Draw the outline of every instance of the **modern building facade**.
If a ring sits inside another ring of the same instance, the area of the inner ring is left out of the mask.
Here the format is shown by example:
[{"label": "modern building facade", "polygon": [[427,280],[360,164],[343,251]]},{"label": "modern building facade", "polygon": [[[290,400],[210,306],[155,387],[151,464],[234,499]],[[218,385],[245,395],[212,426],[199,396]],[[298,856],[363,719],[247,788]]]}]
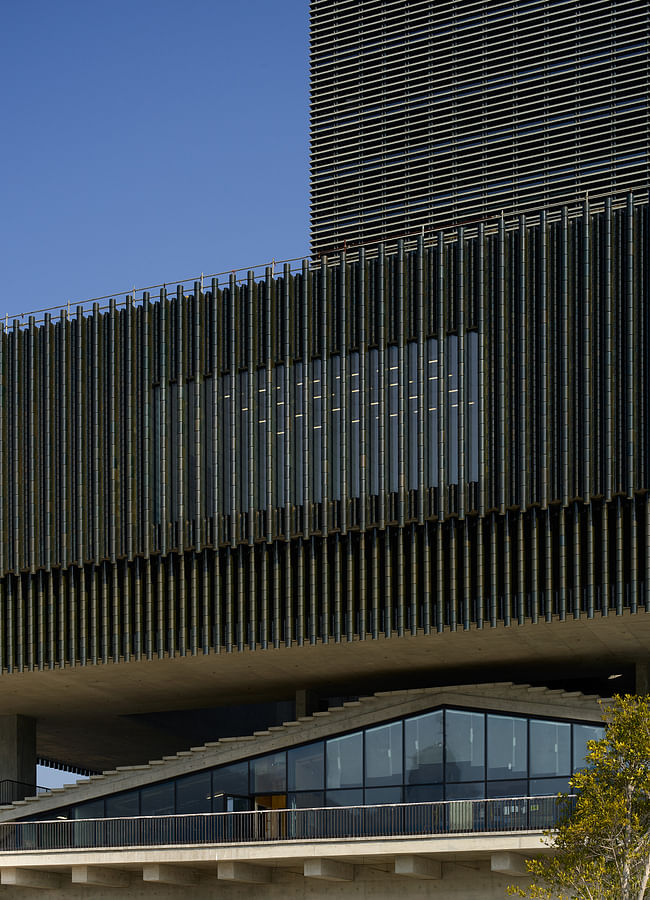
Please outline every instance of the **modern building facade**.
[{"label": "modern building facade", "polygon": [[294,699],[295,687],[344,698],[378,687],[505,678],[576,687],[605,683],[608,675],[645,658],[645,612],[650,604],[650,538],[648,396],[648,193],[448,231],[397,248],[326,259],[317,267],[265,277],[169,295],[23,324],[1,334],[2,657],[5,712],[37,718],[39,755],[92,770],[166,751],[164,711]]},{"label": "modern building facade", "polygon": [[[553,797],[584,759],[586,741],[602,734],[597,694],[650,689],[650,211],[648,195],[648,9],[642,2],[494,6],[313,1],[313,261],[209,282],[15,322],[0,333],[0,800],[0,885],[57,896],[103,897],[120,888],[211,896],[217,886],[238,899],[254,888],[268,898],[441,894],[500,897],[557,813]],[[83,784],[31,797],[36,758],[91,775]]]},{"label": "modern building facade", "polygon": [[0,811],[0,874],[3,884],[50,891],[54,897],[85,891],[83,897],[100,898],[116,888],[167,891],[162,896],[175,896],[188,884],[197,897],[211,897],[217,889],[237,897],[253,891],[267,897],[419,896],[452,890],[465,897],[502,897],[506,884],[521,876],[521,849],[540,852],[540,830],[555,822],[557,789],[567,789],[568,775],[583,764],[587,741],[602,736],[602,725],[593,724],[600,712],[594,696],[503,684],[382,692],[249,736],[212,742],[143,766],[125,767]]},{"label": "modern building facade", "polygon": [[503,213],[526,212],[647,184],[650,138],[648,95],[650,48],[650,17],[645,0],[536,3],[531,0],[504,3],[373,0],[311,0],[312,253],[314,257],[356,245],[424,232],[451,224],[468,223]]}]

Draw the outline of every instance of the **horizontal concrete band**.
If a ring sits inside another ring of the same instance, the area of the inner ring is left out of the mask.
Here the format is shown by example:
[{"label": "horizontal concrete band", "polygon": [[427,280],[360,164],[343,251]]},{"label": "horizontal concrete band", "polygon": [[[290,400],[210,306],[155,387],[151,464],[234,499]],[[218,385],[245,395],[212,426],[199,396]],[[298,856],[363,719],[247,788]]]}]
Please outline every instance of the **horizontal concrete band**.
[{"label": "horizontal concrete band", "polygon": [[153,847],[147,848],[56,850],[0,853],[0,871],[9,868],[35,868],[60,871],[76,866],[125,866],[134,867],[156,864],[187,866],[226,862],[246,862],[273,866],[292,865],[302,861],[324,857],[331,859],[341,858],[359,864],[377,857],[396,857],[410,855],[451,860],[459,858],[470,859],[484,859],[497,852],[534,855],[549,851],[544,842],[544,834],[540,831],[511,834],[495,833],[418,838],[396,838],[331,840],[321,841],[271,842],[248,844],[219,844],[194,847]]}]

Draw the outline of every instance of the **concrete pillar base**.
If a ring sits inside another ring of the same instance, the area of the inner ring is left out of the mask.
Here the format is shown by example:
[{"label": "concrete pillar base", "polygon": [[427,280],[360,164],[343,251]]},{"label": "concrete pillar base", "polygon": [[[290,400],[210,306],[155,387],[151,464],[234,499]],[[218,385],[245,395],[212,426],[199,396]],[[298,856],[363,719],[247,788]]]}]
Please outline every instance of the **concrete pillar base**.
[{"label": "concrete pillar base", "polygon": [[21,799],[35,792],[36,780],[36,723],[34,719],[23,716],[14,715],[12,716],[0,716],[0,784],[0,802],[7,803]]}]

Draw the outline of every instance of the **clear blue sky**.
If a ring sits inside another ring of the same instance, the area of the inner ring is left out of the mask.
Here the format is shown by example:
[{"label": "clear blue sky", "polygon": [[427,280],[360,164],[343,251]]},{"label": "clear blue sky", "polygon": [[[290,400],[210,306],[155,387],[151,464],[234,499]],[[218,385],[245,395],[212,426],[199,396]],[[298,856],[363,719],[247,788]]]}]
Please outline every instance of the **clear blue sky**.
[{"label": "clear blue sky", "polygon": [[129,288],[306,254],[308,249],[308,0],[128,0],[6,0],[0,6],[0,64],[2,140],[0,144],[0,255],[3,290],[0,315],[67,303]]},{"label": "clear blue sky", "polygon": [[[0,142],[0,259],[2,282],[1,316],[76,301],[129,288],[306,254],[308,249],[308,0],[55,0],[5,0],[0,5],[0,100],[2,138]],[[40,770],[39,783],[56,785],[76,778]]]}]

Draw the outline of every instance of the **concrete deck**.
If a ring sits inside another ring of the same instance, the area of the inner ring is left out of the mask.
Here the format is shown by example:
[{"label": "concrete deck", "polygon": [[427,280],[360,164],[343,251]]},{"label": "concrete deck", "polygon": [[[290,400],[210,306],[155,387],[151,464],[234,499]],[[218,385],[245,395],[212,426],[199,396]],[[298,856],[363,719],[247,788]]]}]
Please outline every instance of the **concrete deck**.
[{"label": "concrete deck", "polygon": [[176,898],[190,886],[196,900],[223,894],[234,899],[248,897],[291,900],[300,898],[431,897],[503,898],[506,885],[525,877],[525,858],[549,852],[541,832],[537,832],[468,834],[437,837],[322,840],[175,847],[42,851],[0,852],[0,894],[9,897],[86,897],[93,900],[125,893],[130,897]]}]

